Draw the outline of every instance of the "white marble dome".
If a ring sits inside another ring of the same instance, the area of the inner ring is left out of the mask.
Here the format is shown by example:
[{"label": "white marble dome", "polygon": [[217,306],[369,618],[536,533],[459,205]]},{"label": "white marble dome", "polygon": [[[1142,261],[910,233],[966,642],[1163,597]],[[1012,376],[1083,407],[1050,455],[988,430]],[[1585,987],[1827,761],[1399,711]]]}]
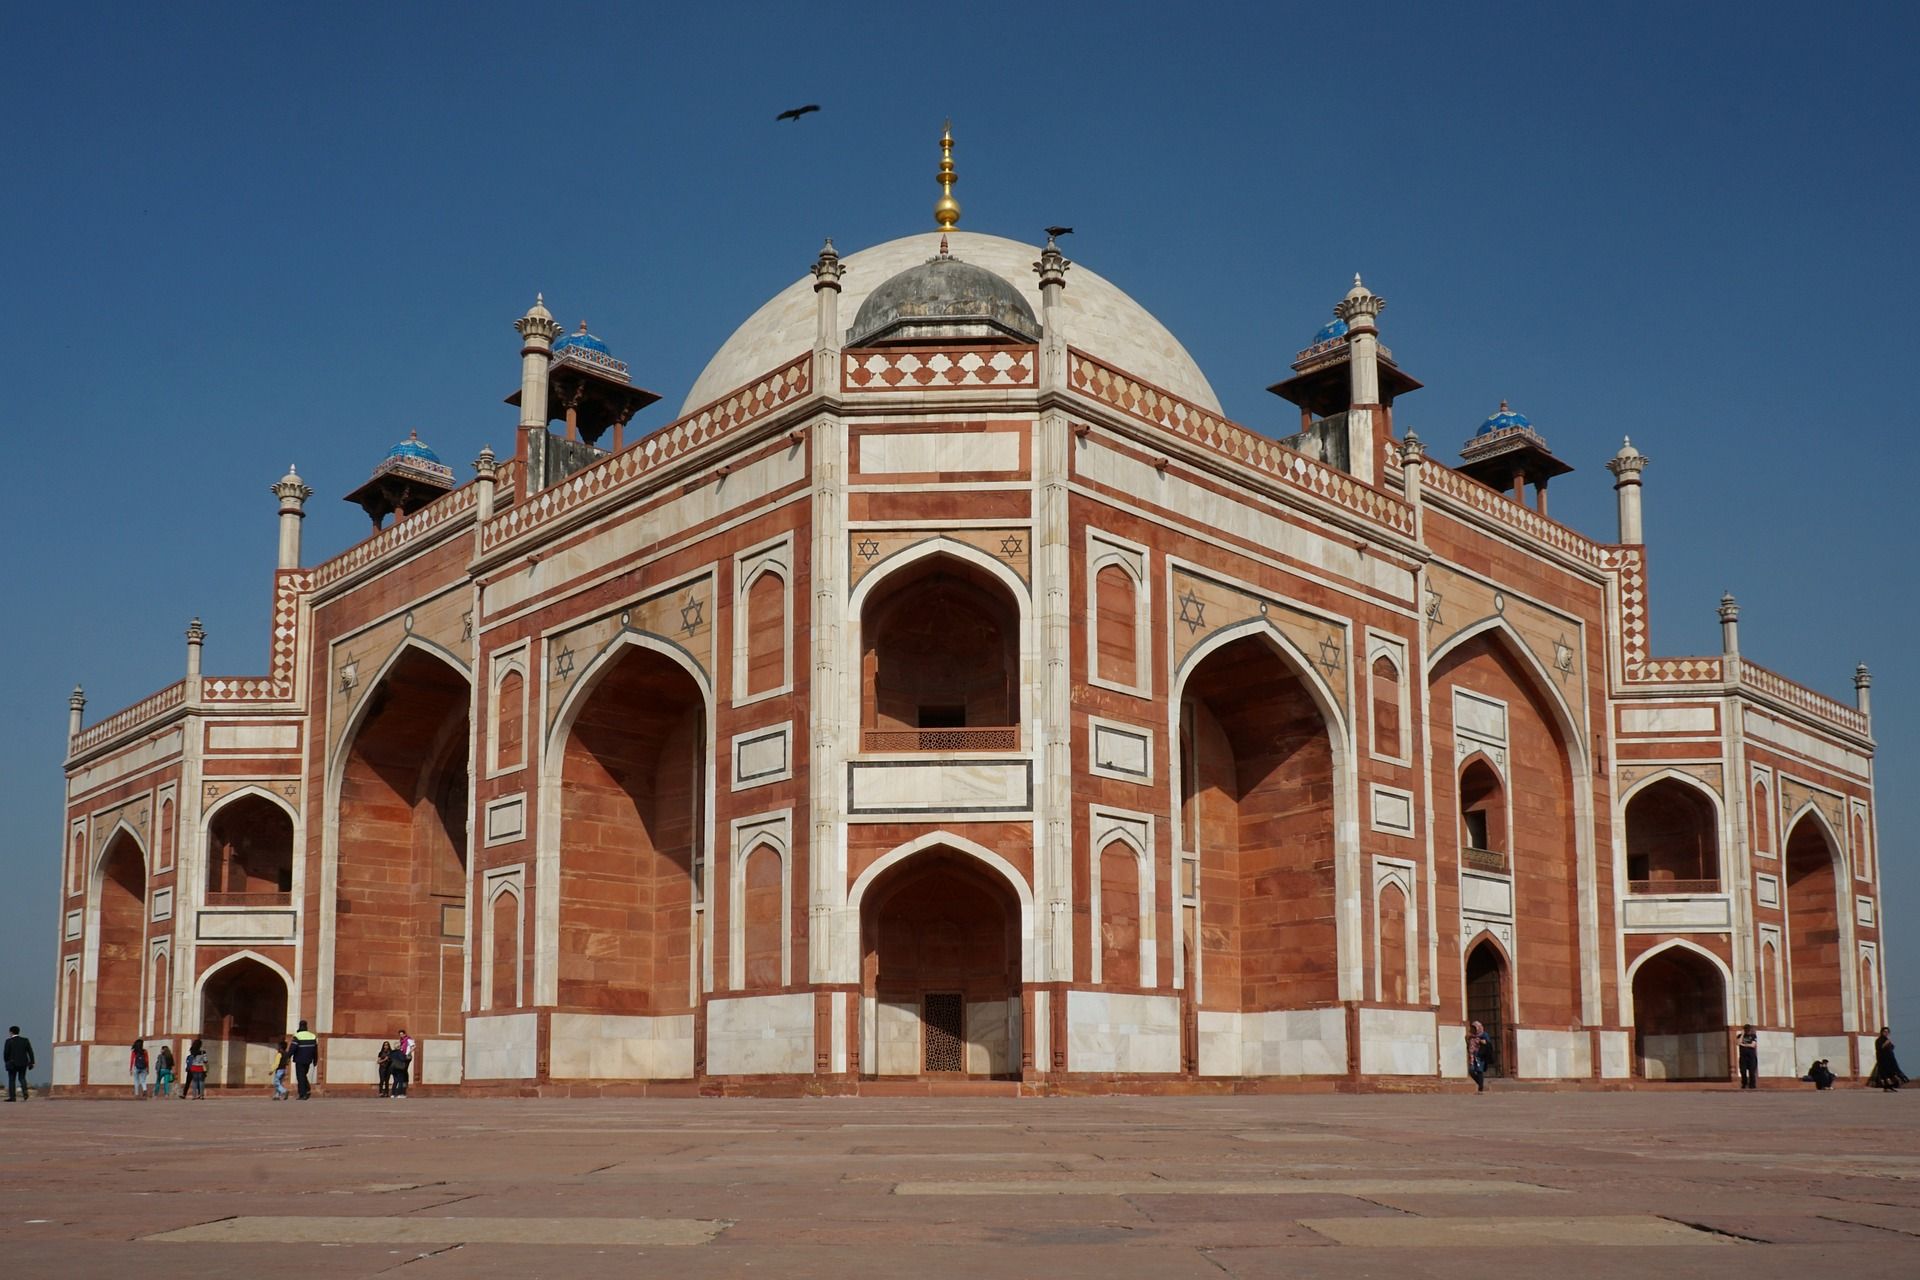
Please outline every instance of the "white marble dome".
[{"label": "white marble dome", "polygon": [[[1066,342],[1175,395],[1218,413],[1221,408],[1209,383],[1184,347],[1157,319],[1111,282],[1077,263],[1069,270],[1061,304]],[[811,274],[803,276],[764,304],[736,330],[711,359],[686,396],[681,414],[700,407],[813,348],[816,303]],[[940,233],[928,232],[888,242],[847,255],[839,311],[843,331],[871,291],[903,270],[929,260],[938,252]],[[996,236],[956,231],[948,234],[952,256],[997,274],[1016,286],[1038,315],[1041,301],[1034,265],[1040,248]]]}]

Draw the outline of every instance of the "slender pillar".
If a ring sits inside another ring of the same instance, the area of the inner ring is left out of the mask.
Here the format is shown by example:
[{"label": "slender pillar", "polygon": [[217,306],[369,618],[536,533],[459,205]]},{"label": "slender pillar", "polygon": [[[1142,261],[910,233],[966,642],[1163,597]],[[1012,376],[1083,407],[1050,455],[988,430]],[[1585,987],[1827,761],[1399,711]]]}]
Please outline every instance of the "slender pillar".
[{"label": "slender pillar", "polygon": [[1347,416],[1350,474],[1368,484],[1375,483],[1375,462],[1379,447],[1375,437],[1375,423],[1380,414],[1377,317],[1384,308],[1386,300],[1370,292],[1356,272],[1351,290],[1334,309],[1334,315],[1348,324],[1350,400]]},{"label": "slender pillar", "polygon": [[279,500],[279,528],[277,568],[282,571],[298,568],[301,560],[302,528],[304,517],[304,502],[313,495],[313,490],[298,477],[296,468],[290,465],[288,472],[270,490]]},{"label": "slender pillar", "polygon": [[1619,517],[1619,543],[1638,546],[1644,542],[1642,523],[1641,474],[1649,460],[1637,450],[1627,437],[1618,453],[1607,464],[1607,468],[1615,475]]},{"label": "slender pillar", "polygon": [[[1861,662],[1855,669],[1853,681],[1856,692],[1856,702],[1858,711],[1871,722],[1871,692],[1872,678],[1867,664]],[[76,686],[76,697],[79,690]]]},{"label": "slender pillar", "polygon": [[1041,313],[1042,335],[1040,384],[1043,388],[1064,389],[1066,378],[1065,359],[1066,347],[1064,331],[1060,323],[1060,303],[1065,284],[1065,273],[1072,264],[1059,250],[1054,236],[1050,234],[1039,260],[1032,266],[1039,278],[1042,301]]},{"label": "slender pillar", "polygon": [[[83,716],[86,700],[82,686],[76,683],[69,700],[69,741],[78,736],[83,726]],[[1864,666],[1859,670],[1864,673]]]},{"label": "slender pillar", "polygon": [[498,468],[496,458],[489,445],[484,447],[473,463],[476,479],[476,523],[485,523],[494,514]]},{"label": "slender pillar", "polygon": [[544,305],[543,295],[536,295],[536,302],[515,326],[523,338],[520,419],[515,459],[520,463],[521,491],[526,494],[538,486],[539,479],[530,468],[530,458],[536,452],[531,437],[545,433],[549,403],[548,377],[552,354],[552,343],[563,330]]},{"label": "slender pillar", "polygon": [[202,649],[206,633],[200,619],[196,616],[191,621],[186,633],[187,646],[186,701],[189,706],[197,705],[201,697],[202,671]]},{"label": "slender pillar", "polygon": [[818,394],[837,390],[841,384],[840,353],[844,336],[839,323],[838,304],[843,285],[841,281],[847,269],[834,247],[832,239],[827,237],[812,269],[816,299],[816,321],[814,387]]},{"label": "slender pillar", "polygon": [[1735,598],[1730,592],[1722,595],[1718,608],[1718,616],[1721,624],[1724,657],[1731,662],[1739,658],[1738,622],[1740,611]]}]

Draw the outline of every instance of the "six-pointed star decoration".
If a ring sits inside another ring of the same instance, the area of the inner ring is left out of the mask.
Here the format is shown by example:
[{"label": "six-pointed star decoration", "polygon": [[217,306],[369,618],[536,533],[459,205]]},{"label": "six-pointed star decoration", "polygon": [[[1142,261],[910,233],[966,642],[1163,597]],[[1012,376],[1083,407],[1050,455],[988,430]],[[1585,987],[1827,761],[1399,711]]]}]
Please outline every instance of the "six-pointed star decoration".
[{"label": "six-pointed star decoration", "polygon": [[863,560],[871,561],[878,553],[879,547],[877,542],[870,538],[863,538],[857,545],[857,552]]},{"label": "six-pointed star decoration", "polygon": [[1438,624],[1443,621],[1442,609],[1443,599],[1441,593],[1435,588],[1430,585],[1427,589],[1425,615],[1429,625]]},{"label": "six-pointed star decoration", "polygon": [[1187,625],[1190,631],[1190,635],[1196,633],[1204,624],[1204,615],[1205,603],[1199,599],[1190,587],[1187,592],[1179,598],[1180,609],[1178,621]]},{"label": "six-pointed star decoration", "polygon": [[574,671],[574,653],[570,646],[559,651],[554,658],[554,677],[563,680],[570,678]]},{"label": "six-pointed star decoration", "polygon": [[1329,636],[1320,641],[1318,664],[1330,678],[1340,669],[1342,662],[1342,650],[1337,637]]},{"label": "six-pointed star decoration", "polygon": [[1008,535],[1002,539],[1000,546],[1002,553],[1009,556],[1020,554],[1023,549],[1023,541],[1018,535]]},{"label": "six-pointed star decoration", "polygon": [[703,620],[704,600],[689,593],[680,610],[683,632],[690,635],[699,628]]},{"label": "six-pointed star decoration", "polygon": [[1573,674],[1574,664],[1574,650],[1563,635],[1555,640],[1554,667],[1563,680]]},{"label": "six-pointed star decoration", "polygon": [[351,694],[357,685],[357,659],[351,658],[340,667],[340,691],[342,695]]}]

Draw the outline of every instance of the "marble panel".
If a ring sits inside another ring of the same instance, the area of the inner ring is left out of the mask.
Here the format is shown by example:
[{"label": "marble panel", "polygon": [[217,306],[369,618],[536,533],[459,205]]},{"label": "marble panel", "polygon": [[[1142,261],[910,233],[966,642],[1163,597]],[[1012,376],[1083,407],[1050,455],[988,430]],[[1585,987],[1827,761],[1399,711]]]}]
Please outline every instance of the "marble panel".
[{"label": "marble panel", "polygon": [[1360,1046],[1360,1070],[1364,1075],[1433,1076],[1436,1070],[1436,1014],[1429,1010],[1402,1010],[1362,1008],[1358,1014]]},{"label": "marble panel", "polygon": [[[1796,1066],[1798,1050],[1795,1037],[1791,1032],[1760,1030],[1758,1034],[1759,1073],[1766,1077],[1796,1077],[1804,1073],[1804,1069]],[[1807,1058],[1808,1065],[1814,1058]]]},{"label": "marble panel", "polygon": [[1455,724],[1458,732],[1503,745],[1507,740],[1507,713],[1505,705],[1477,696],[1463,689],[1456,689],[1454,699]]},{"label": "marble panel", "polygon": [[1172,1073],[1180,1070],[1180,1011],[1177,997],[1121,994],[1070,990],[1067,994],[1068,1070],[1075,1072],[1112,1073]]},{"label": "marble panel", "polygon": [[1761,906],[1776,907],[1780,904],[1779,880],[1776,876],[1765,874],[1755,874],[1756,899]]},{"label": "marble panel", "polygon": [[464,1072],[464,1047],[461,1039],[446,1038],[418,1041],[411,1080],[426,1085],[457,1085],[462,1083]]},{"label": "marble panel", "polygon": [[532,1079],[537,1073],[538,1015],[533,1012],[469,1017],[465,1024],[465,1077],[472,1079]]},{"label": "marble panel", "polygon": [[880,815],[942,812],[1016,814],[1032,808],[1031,764],[1024,760],[969,760],[849,762],[849,815]]},{"label": "marble panel", "polygon": [[1440,1074],[1443,1078],[1462,1079],[1468,1078],[1464,1032],[1442,1036],[1438,1043]]},{"label": "marble panel", "polygon": [[858,472],[869,474],[901,474],[947,472],[1005,472],[1021,470],[1021,436],[1014,432],[959,431],[955,432],[887,433],[862,434],[858,438]]},{"label": "marble panel", "polygon": [[1213,1076],[1304,1075],[1346,1074],[1348,1053],[1344,1010],[1337,1008],[1308,1010],[1235,1013],[1202,1010],[1198,1017],[1200,1074]]},{"label": "marble panel", "polygon": [[277,1047],[268,1044],[207,1039],[203,1043],[208,1056],[208,1081],[223,1084],[229,1083],[229,1062],[231,1054],[238,1053],[245,1059],[241,1078],[244,1086],[265,1088],[269,1086],[278,1058]]},{"label": "marble panel", "polygon": [[1625,1031],[1601,1031],[1598,1038],[1601,1056],[1601,1074],[1603,1078],[1612,1079],[1628,1078],[1631,1074],[1631,1036]]},{"label": "marble panel", "polygon": [[805,992],[780,995],[714,999],[707,1004],[707,1069],[713,1075],[812,1074],[813,1068],[814,996]]},{"label": "marble panel", "polygon": [[297,917],[295,910],[272,908],[236,908],[232,909],[203,909],[197,914],[197,940],[202,943],[239,942],[290,945],[295,941]]},{"label": "marble panel", "polygon": [[77,797],[117,779],[131,774],[180,752],[183,742],[183,732],[176,728],[141,746],[119,754],[75,774],[70,778],[68,794]]},{"label": "marble panel", "polygon": [[733,737],[734,776],[731,785],[736,789],[759,785],[791,777],[791,721],[775,726],[755,730]]},{"label": "marble panel", "polygon": [[1714,708],[1703,706],[1683,707],[1625,707],[1620,710],[1620,731],[1624,734],[1713,733],[1718,729]]},{"label": "marble panel", "polygon": [[1747,735],[1860,778],[1870,776],[1870,762],[1867,756],[1838,746],[1749,707],[1743,713],[1743,729]]},{"label": "marble panel", "polygon": [[914,1003],[878,1002],[875,1008],[875,1049],[872,1072],[879,1075],[919,1075],[922,1064],[920,1008]]},{"label": "marble panel", "polygon": [[489,845],[521,840],[525,833],[526,798],[523,792],[488,802],[485,813],[485,842]]},{"label": "marble panel", "polygon": [[569,1013],[551,1014],[549,1070],[554,1079],[642,1080],[691,1078],[693,1074],[693,1015],[633,1016]]},{"label": "marble panel", "polygon": [[1512,919],[1512,883],[1505,877],[1463,872],[1461,878],[1462,908],[1466,912],[1502,919]]},{"label": "marble panel", "polygon": [[394,1037],[329,1037],[322,1043],[319,1061],[319,1072],[330,1085],[378,1085],[377,1055],[380,1045]]},{"label": "marble panel", "polygon": [[1622,912],[1623,927],[1634,930],[1651,930],[1663,932],[1686,932],[1691,931],[1724,932],[1731,928],[1730,900],[1724,893],[1715,895],[1629,896],[1624,902]]},{"label": "marble panel", "polygon": [[300,746],[300,730],[298,725],[279,724],[217,723],[208,726],[206,733],[206,748],[213,751],[242,750],[291,751]]},{"label": "marble panel", "polygon": [[1414,829],[1414,796],[1408,791],[1374,784],[1370,786],[1372,821],[1374,829],[1393,834],[1412,836]]},{"label": "marble panel", "polygon": [[[1795,1041],[1795,1059],[1790,1074],[1796,1077],[1804,1075],[1815,1060],[1825,1058],[1837,1076],[1846,1077],[1854,1073],[1850,1054],[1853,1048],[1852,1037],[1843,1034],[1830,1036],[1796,1036]],[[1872,1057],[1870,1040],[1867,1054],[1864,1060],[1867,1071],[1871,1071]]]},{"label": "marble panel", "polygon": [[1557,1031],[1518,1029],[1515,1034],[1520,1076],[1524,1078],[1567,1079],[1585,1078],[1591,1076],[1592,1050],[1590,1034],[1585,1031]]},{"label": "marble panel", "polygon": [[965,1007],[966,1069],[971,1074],[1003,1074],[1016,1070],[1018,1061],[1018,1025],[1019,1001],[969,1002]]},{"label": "marble panel", "polygon": [[129,1046],[121,1044],[92,1044],[86,1046],[86,1077],[88,1085],[109,1087],[125,1084],[131,1091],[131,1077],[129,1073]]},{"label": "marble panel", "polygon": [[80,1072],[82,1057],[82,1045],[63,1045],[54,1047],[52,1055],[50,1081],[54,1086],[77,1086],[80,1081]]},{"label": "marble panel", "polygon": [[1099,776],[1116,778],[1129,781],[1151,781],[1152,772],[1150,731],[1142,728],[1090,717],[1091,739],[1090,771]]},{"label": "marble panel", "polygon": [[1729,1072],[1727,1034],[1718,1031],[1669,1035],[1644,1035],[1640,1037],[1640,1056],[1643,1077],[1649,1080],[1689,1079],[1727,1079]]}]

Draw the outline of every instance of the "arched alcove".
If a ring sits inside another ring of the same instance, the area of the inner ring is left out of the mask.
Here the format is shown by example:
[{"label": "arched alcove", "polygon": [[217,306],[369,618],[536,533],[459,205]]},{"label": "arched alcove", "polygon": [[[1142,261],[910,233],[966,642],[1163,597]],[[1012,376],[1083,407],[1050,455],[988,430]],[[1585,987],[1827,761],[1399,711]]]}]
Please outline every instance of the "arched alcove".
[{"label": "arched alcove", "polygon": [[861,609],[862,749],[869,751],[934,750],[1009,750],[1018,748],[1021,687],[1019,606],[1001,582],[978,566],[952,555],[936,552],[892,572],[867,595]]},{"label": "arched alcove", "polygon": [[1785,842],[1783,867],[1786,879],[1788,964],[1792,998],[1791,1017],[1794,1030],[1801,1035],[1836,1035],[1844,1033],[1843,965],[1837,853],[1829,832],[1810,810],[1794,823]]},{"label": "arched alcove", "polygon": [[143,977],[146,971],[145,927],[148,908],[148,883],[146,855],[129,829],[121,828],[111,836],[101,856],[98,873],[98,959],[92,1039],[107,1043],[128,1043],[142,1033]]},{"label": "arched alcove", "polygon": [[206,902],[208,906],[250,906],[287,905],[291,899],[294,831],[292,818],[280,805],[257,793],[244,793],[219,806],[208,821]]},{"label": "arched alcove", "polygon": [[277,1059],[278,1047],[288,1031],[288,986],[284,976],[252,956],[241,956],[208,973],[202,986],[200,1033],[209,1057],[207,1084],[232,1087],[254,1086],[268,1084]]},{"label": "arched alcove", "polygon": [[1720,969],[1710,958],[1689,946],[1673,945],[1648,955],[1636,963],[1632,976],[1636,1063],[1637,1073],[1647,1080],[1726,1080],[1729,1074],[1726,984]]},{"label": "arched alcove", "polygon": [[1637,893],[1711,893],[1720,891],[1718,815],[1712,801],[1700,788],[1675,777],[1661,777],[1636,790],[1627,801],[1625,813],[1627,866],[1630,891]]}]

